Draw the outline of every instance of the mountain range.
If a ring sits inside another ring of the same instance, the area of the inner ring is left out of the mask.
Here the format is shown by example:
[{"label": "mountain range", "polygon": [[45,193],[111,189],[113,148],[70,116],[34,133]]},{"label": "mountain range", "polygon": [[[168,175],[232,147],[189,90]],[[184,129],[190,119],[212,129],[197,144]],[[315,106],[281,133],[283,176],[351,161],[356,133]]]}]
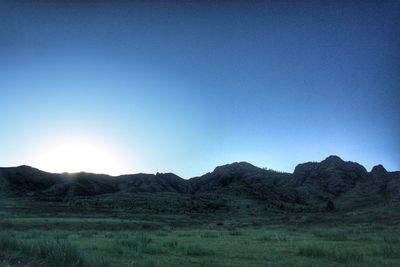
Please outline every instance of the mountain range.
[{"label": "mountain range", "polygon": [[224,195],[243,195],[260,199],[268,202],[293,203],[299,205],[321,205],[329,201],[340,203],[344,206],[358,206],[380,204],[400,203],[400,171],[389,172],[381,165],[374,166],[371,171],[367,171],[363,166],[355,162],[345,161],[337,156],[330,156],[320,162],[308,162],[297,165],[293,173],[279,172],[254,166],[246,162],[237,162],[217,167],[213,171],[198,177],[184,179],[172,173],[142,174],[144,173],[116,176],[112,176],[82,172],[78,173],[49,173],[27,166],[0,168],[0,196],[7,197],[32,196],[47,197],[56,197],[60,199],[70,199],[76,197],[86,197],[108,195],[169,192],[178,194],[193,195],[211,194]]}]

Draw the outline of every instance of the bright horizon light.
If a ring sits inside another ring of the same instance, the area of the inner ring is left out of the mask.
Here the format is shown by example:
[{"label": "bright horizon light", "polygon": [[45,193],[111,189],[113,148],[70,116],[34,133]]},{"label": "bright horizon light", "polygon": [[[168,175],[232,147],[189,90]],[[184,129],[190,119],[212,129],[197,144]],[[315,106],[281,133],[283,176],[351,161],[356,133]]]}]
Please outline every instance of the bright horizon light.
[{"label": "bright horizon light", "polygon": [[111,146],[92,138],[73,137],[65,138],[65,137],[46,142],[38,147],[40,148],[31,156],[30,164],[37,168],[50,172],[60,173],[65,172],[73,173],[80,172],[102,173],[112,175],[120,175],[124,173],[123,157]]}]

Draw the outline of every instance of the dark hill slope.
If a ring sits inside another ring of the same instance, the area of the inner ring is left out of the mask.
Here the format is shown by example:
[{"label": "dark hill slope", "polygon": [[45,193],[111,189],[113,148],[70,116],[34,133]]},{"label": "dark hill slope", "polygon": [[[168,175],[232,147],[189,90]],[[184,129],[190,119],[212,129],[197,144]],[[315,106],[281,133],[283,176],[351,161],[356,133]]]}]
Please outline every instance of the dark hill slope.
[{"label": "dark hill slope", "polygon": [[343,206],[361,206],[379,204],[389,204],[400,203],[400,172],[388,172],[380,165],[374,167],[370,173],[368,173],[367,178],[357,183],[355,187],[345,194],[337,198],[337,202],[342,203]]},{"label": "dark hill slope", "polygon": [[191,187],[192,192],[202,192],[200,193],[218,191],[219,189],[227,187],[232,184],[236,182],[244,180],[250,177],[261,176],[265,177],[266,171],[260,168],[254,166],[246,162],[238,162],[234,163],[221,166],[215,168],[213,172],[206,174],[202,176],[193,178],[189,180]]},{"label": "dark hill slope", "polygon": [[63,182],[61,175],[49,173],[24,165],[19,167],[0,168],[0,189],[4,194],[9,195],[19,195],[28,193],[33,192],[39,192],[45,190],[50,187]]},{"label": "dark hill slope", "polygon": [[376,166],[368,173],[364,167],[357,163],[343,160],[336,156],[331,156],[320,162],[311,162],[300,164],[296,167],[293,174],[262,169],[245,162],[239,162],[216,167],[213,172],[197,177],[186,180],[172,173],[142,174],[123,175],[115,177],[101,174],[81,173],[70,174],[66,173],[60,174],[47,173],[31,167],[25,166],[10,168],[0,168],[0,196],[22,196],[26,195],[49,196],[60,198],[72,198],[76,196],[90,196],[119,193],[128,194],[168,192],[178,194],[186,194],[205,195],[210,194],[219,195],[224,194],[228,195],[255,198],[265,201],[323,205],[330,199],[344,206],[364,205],[400,202],[400,172],[387,172],[384,167],[380,165]]},{"label": "dark hill slope", "polygon": [[189,193],[190,191],[189,185],[188,181],[172,173],[157,173],[156,175],[150,174],[141,174],[125,175],[114,178],[118,181],[118,189],[123,191],[134,192],[168,192],[185,193]]},{"label": "dark hill slope", "polygon": [[368,179],[368,173],[364,167],[357,163],[349,161],[344,161],[336,156],[331,156],[318,163],[314,162],[310,162],[297,165],[294,171],[291,185],[295,187],[300,196],[308,202],[316,202],[325,201],[329,199],[334,199],[350,191],[358,184]]},{"label": "dark hill slope", "polygon": [[177,176],[171,173],[159,174],[138,174],[117,176],[117,177],[101,174],[86,173],[84,172],[70,174],[68,173],[58,174],[48,173],[26,166],[19,166],[21,167],[0,168],[0,192],[6,195],[20,195],[36,193],[51,196],[69,197],[80,196],[89,196],[121,192],[163,192],[190,193],[190,187],[188,181]]},{"label": "dark hill slope", "polygon": [[56,184],[52,187],[47,189],[45,192],[47,195],[62,196],[72,197],[77,196],[92,196],[102,194],[110,193],[114,193],[118,191],[117,182],[115,178],[107,175],[101,174],[95,174],[89,173],[82,172],[78,173],[70,174],[65,173],[60,176],[62,182]]},{"label": "dark hill slope", "polygon": [[213,172],[206,174],[202,176],[193,178],[189,180],[191,188],[193,193],[222,193],[239,194],[277,201],[287,201],[292,202],[296,200],[294,189],[286,186],[292,175],[288,173],[284,173],[258,168],[246,162],[237,162],[235,163],[229,164],[217,167]]}]

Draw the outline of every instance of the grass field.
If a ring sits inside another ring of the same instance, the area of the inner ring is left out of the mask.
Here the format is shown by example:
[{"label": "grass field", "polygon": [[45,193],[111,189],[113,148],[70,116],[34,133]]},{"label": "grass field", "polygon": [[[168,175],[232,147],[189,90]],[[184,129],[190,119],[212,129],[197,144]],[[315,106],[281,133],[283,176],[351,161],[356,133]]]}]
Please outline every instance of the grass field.
[{"label": "grass field", "polygon": [[[175,215],[166,213],[150,214],[127,214],[122,211],[110,211],[110,215],[87,210],[80,213],[58,210],[55,203],[47,203],[55,209],[53,217],[48,209],[45,214],[25,211],[27,202],[16,200],[2,202],[0,225],[0,246],[1,256],[41,266],[211,266],[375,266],[400,266],[400,212],[398,207],[386,207],[328,213],[266,213],[261,216],[222,214],[195,214]],[[40,210],[37,206],[32,205],[33,209]]]}]

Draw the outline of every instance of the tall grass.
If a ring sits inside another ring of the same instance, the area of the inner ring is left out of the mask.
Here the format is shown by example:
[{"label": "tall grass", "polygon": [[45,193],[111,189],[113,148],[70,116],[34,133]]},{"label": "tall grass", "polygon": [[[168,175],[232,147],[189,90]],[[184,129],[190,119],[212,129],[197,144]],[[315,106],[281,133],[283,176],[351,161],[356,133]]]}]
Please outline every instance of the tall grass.
[{"label": "tall grass", "polygon": [[153,241],[151,236],[145,233],[138,233],[138,234],[125,238],[117,239],[116,242],[115,246],[125,248],[129,250],[140,251],[144,251]]},{"label": "tall grass", "polygon": [[44,266],[75,267],[105,267],[110,266],[109,260],[101,256],[88,255],[84,253],[71,243],[65,240],[36,240],[34,241],[30,240],[26,241],[22,240],[18,240],[14,237],[11,236],[6,233],[0,233],[0,251],[8,254],[11,256],[21,257],[40,263]]},{"label": "tall grass", "polygon": [[325,230],[320,229],[313,231],[313,235],[317,237],[322,238],[326,240],[333,241],[344,241],[348,240],[348,238],[349,232],[341,229],[327,229]]},{"label": "tall grass", "polygon": [[298,248],[297,253],[298,256],[301,256],[317,258],[327,258],[338,262],[345,263],[354,263],[361,264],[364,262],[365,256],[361,251],[350,249],[338,249],[330,247],[319,246],[315,245],[309,245],[303,246]]},{"label": "tall grass", "polygon": [[385,258],[396,258],[400,257],[400,252],[399,247],[396,247],[392,245],[387,244],[383,244],[378,246],[373,250],[373,255],[378,256]]},{"label": "tall grass", "polygon": [[214,232],[204,232],[200,234],[200,237],[205,238],[216,238],[218,237],[218,233]]},{"label": "tall grass", "polygon": [[388,244],[398,244],[400,243],[400,239],[398,235],[394,234],[385,234],[383,237],[384,242]]},{"label": "tall grass", "polygon": [[214,251],[203,247],[199,245],[193,244],[191,244],[185,248],[186,255],[191,256],[198,257],[203,256],[214,255]]},{"label": "tall grass", "polygon": [[289,239],[287,235],[279,233],[276,233],[272,234],[266,234],[259,237],[258,236],[256,240],[262,242],[281,242],[288,241]]},{"label": "tall grass", "polygon": [[229,231],[229,235],[234,236],[239,236],[243,235],[242,231],[241,231],[237,229],[233,229]]}]

